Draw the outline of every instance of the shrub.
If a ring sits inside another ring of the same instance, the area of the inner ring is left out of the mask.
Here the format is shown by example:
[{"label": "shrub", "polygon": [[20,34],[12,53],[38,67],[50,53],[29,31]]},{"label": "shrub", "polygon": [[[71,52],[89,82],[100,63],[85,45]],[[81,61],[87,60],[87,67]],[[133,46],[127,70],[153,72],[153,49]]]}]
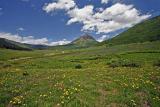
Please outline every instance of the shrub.
[{"label": "shrub", "polygon": [[122,67],[140,67],[140,64],[139,64],[135,62],[130,62],[122,64]]},{"label": "shrub", "polygon": [[114,68],[117,67],[140,67],[140,64],[136,62],[122,59],[111,59],[111,61],[107,63],[109,66]]},{"label": "shrub", "polygon": [[76,60],[70,60],[70,62],[80,62],[82,61]]},{"label": "shrub", "polygon": [[119,66],[119,62],[118,59],[112,59],[108,62],[107,63],[109,66],[115,68],[113,67],[118,67]]},{"label": "shrub", "polygon": [[88,58],[88,60],[96,60],[100,58],[98,57],[92,57]]},{"label": "shrub", "polygon": [[78,64],[74,67],[77,69],[81,69],[83,67],[79,64]]},{"label": "shrub", "polygon": [[28,76],[30,74],[27,72],[23,72],[23,76]]},{"label": "shrub", "polygon": [[160,60],[156,61],[155,61],[153,65],[154,66],[160,67]]}]

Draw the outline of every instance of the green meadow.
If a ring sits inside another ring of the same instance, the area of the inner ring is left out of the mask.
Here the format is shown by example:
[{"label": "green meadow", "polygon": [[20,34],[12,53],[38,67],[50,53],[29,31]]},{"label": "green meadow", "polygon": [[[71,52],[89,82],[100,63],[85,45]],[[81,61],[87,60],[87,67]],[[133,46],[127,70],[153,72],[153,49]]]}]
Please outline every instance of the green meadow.
[{"label": "green meadow", "polygon": [[159,107],[160,103],[160,42],[156,42],[134,43],[133,44],[112,46],[113,47],[101,46],[84,49],[70,50],[45,50],[23,51],[3,49],[0,49],[0,107]]}]

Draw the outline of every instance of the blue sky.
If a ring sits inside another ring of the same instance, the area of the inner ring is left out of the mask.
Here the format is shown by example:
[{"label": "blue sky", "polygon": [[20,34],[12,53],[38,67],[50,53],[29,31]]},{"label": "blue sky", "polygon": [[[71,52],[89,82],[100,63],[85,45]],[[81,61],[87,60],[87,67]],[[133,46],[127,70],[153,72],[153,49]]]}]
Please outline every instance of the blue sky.
[{"label": "blue sky", "polygon": [[[86,32],[94,36],[97,40],[101,41],[109,37],[117,35],[120,32],[148,18],[153,17],[160,14],[160,0],[0,0],[0,37],[2,37],[13,40],[19,42],[25,43],[59,45],[67,43],[73,40],[79,36]],[[130,14],[135,16],[130,17]]]}]

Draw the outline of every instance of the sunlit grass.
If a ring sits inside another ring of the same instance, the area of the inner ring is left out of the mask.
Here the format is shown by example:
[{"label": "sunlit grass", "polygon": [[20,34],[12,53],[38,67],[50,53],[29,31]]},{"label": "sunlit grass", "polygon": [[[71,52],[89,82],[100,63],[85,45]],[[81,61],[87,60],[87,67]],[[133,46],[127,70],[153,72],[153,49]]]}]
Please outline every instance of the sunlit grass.
[{"label": "sunlit grass", "polygon": [[[148,106],[158,107],[160,104],[160,66],[154,66],[156,61],[157,63],[160,59],[160,53],[156,52],[149,52],[142,50],[144,52],[123,52],[125,53],[118,52],[114,54],[110,53],[110,54],[101,51],[108,51],[104,48],[100,47],[99,48],[88,50],[81,50],[66,53],[62,54],[61,51],[57,52],[51,50],[46,53],[43,50],[40,55],[40,51],[36,52],[30,53],[25,52],[27,56],[34,58],[29,59],[25,59],[13,61],[9,61],[8,62],[9,58],[1,61],[0,70],[0,106],[3,107],[7,106],[28,107],[52,107],[56,106],[71,107],[103,107],[107,106],[126,107],[124,106],[134,107],[141,106],[139,107]],[[141,66],[136,67],[130,66],[124,66],[110,67],[110,63],[117,63],[118,60],[118,64],[122,62],[126,64],[131,63],[137,63]],[[24,57],[24,54],[19,54],[18,58]],[[16,54],[11,52],[10,50],[9,54]],[[77,69],[76,66],[81,66],[81,67]],[[44,54],[47,54],[50,56],[44,56]],[[53,55],[49,55],[52,53],[56,53]],[[95,50],[97,50],[95,54]],[[89,53],[94,52],[91,54]]]}]

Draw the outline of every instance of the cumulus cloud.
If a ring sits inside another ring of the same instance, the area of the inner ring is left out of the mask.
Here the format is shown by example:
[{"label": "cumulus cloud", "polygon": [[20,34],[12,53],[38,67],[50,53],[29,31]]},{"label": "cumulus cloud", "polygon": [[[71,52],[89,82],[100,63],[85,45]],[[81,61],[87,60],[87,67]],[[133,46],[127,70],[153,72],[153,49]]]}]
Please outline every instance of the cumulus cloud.
[{"label": "cumulus cloud", "polygon": [[104,3],[106,4],[110,1],[108,0],[101,0],[101,3]]},{"label": "cumulus cloud", "polygon": [[93,9],[94,9],[93,6],[85,6],[85,7],[80,9],[76,8],[68,12],[71,18],[68,22],[67,24],[69,24],[73,23],[78,22],[83,24],[82,31],[95,31],[98,33],[107,33],[115,31],[121,29],[127,28],[132,26],[144,20],[151,16],[149,15],[141,15],[141,14],[137,9],[132,6],[134,5],[127,5],[118,3],[114,5],[111,5],[113,6],[107,8],[102,11],[94,12]]},{"label": "cumulus cloud", "polygon": [[68,10],[68,15],[72,18],[68,21],[67,25],[68,23],[68,25],[76,22],[81,22],[81,23],[89,21],[91,19],[92,19],[93,12],[93,8],[95,8],[91,5],[88,5],[83,8],[79,9],[80,8],[75,8],[69,11]]},{"label": "cumulus cloud", "polygon": [[[136,24],[150,17],[152,15],[146,14],[148,15],[144,15],[132,5],[128,5],[120,3],[117,3],[111,6],[106,8],[94,9],[94,7],[93,5],[89,5],[82,7],[84,8],[79,8],[74,2],[73,0],[59,0],[56,2],[51,3],[47,5],[46,4],[44,9],[47,13],[52,11],[52,12],[57,9],[64,9],[67,11],[67,15],[68,15],[70,19],[68,20],[67,25],[69,25],[73,23],[81,23],[82,25],[82,31],[93,31],[97,33],[97,34],[104,33],[108,33],[116,31],[122,29],[131,27]],[[68,1],[67,4],[73,4],[72,6],[68,6],[71,8],[66,8],[66,6],[61,7],[60,4],[62,4],[64,5],[66,1]],[[108,0],[104,0],[103,2],[107,3]]]},{"label": "cumulus cloud", "polygon": [[101,42],[109,38],[109,35],[102,35],[101,37],[96,40],[100,42]]},{"label": "cumulus cloud", "polygon": [[57,2],[53,2],[48,4],[45,4],[44,8],[43,6],[43,10],[44,10],[48,13],[53,11],[57,9],[60,9],[69,10],[75,7],[76,5],[74,1],[75,0],[58,0]]},{"label": "cumulus cloud", "polygon": [[60,41],[52,42],[48,42],[50,41],[46,38],[42,38],[38,39],[33,37],[34,36],[27,36],[23,37],[17,34],[6,33],[4,32],[0,32],[0,38],[5,38],[9,40],[11,40],[17,42],[29,44],[40,45],[46,45],[51,46],[60,45],[64,45],[70,43],[70,41],[69,41],[65,39],[64,39]]}]

